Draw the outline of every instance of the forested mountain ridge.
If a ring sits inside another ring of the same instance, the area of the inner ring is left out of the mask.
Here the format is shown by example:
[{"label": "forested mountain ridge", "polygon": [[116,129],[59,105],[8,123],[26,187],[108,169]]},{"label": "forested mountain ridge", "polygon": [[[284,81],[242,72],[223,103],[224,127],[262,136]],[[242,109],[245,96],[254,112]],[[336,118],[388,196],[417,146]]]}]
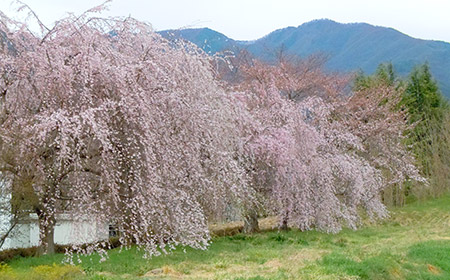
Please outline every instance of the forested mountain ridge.
[{"label": "forested mountain ridge", "polygon": [[255,56],[264,60],[272,60],[280,49],[288,53],[300,56],[306,56],[316,53],[323,53],[328,59],[326,66],[330,70],[347,72],[361,70],[368,74],[372,73],[380,63],[391,62],[400,76],[406,76],[414,66],[428,62],[433,75],[439,83],[441,89],[446,96],[450,98],[450,43],[440,41],[424,40],[413,38],[394,29],[362,23],[341,24],[330,20],[323,19],[309,22],[296,27],[288,27],[274,31],[267,35],[255,41],[237,41],[208,28],[160,31],[162,35],[168,38],[170,33],[177,38],[183,38],[194,43],[210,54],[226,50],[233,50],[246,49]]}]

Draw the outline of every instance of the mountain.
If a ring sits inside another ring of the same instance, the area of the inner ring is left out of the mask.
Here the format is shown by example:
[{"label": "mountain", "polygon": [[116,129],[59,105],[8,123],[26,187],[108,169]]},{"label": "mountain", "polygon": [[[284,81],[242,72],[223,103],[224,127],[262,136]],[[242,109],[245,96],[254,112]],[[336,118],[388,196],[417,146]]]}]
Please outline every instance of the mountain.
[{"label": "mountain", "polygon": [[341,24],[331,20],[324,19],[309,22],[296,27],[289,27],[277,30],[255,41],[236,41],[220,33],[208,28],[164,31],[160,32],[163,36],[174,38],[183,38],[192,42],[210,54],[227,50],[235,51],[241,49],[246,49],[255,56],[267,61],[273,60],[276,52],[282,48],[285,52],[303,57],[316,53],[322,53],[328,57],[326,68],[332,71],[343,71],[348,72],[361,70],[368,74],[373,73],[379,64],[385,62],[391,62],[400,76],[407,76],[411,69],[416,65],[428,62],[432,72],[445,96],[450,97],[450,43],[440,41],[424,40],[413,38],[394,29],[362,23]]},{"label": "mountain", "polygon": [[170,39],[175,39],[182,38],[189,41],[193,43],[202,49],[207,53],[212,55],[218,52],[226,50],[236,51],[240,47],[239,43],[216,31],[212,30],[208,28],[202,28],[198,29],[190,29],[170,30],[162,31],[158,32],[164,37]]}]

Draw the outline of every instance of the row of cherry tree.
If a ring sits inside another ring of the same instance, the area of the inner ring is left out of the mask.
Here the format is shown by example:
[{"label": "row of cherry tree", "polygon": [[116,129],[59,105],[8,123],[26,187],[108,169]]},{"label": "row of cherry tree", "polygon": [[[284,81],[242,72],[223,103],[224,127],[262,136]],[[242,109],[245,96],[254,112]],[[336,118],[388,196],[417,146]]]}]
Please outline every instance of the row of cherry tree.
[{"label": "row of cherry tree", "polygon": [[[122,245],[136,244],[152,255],[172,249],[177,245],[205,249],[209,243],[208,222],[223,218],[230,209],[238,209],[246,223],[246,231],[256,231],[258,215],[278,215],[280,228],[294,227],[304,230],[315,228],[329,232],[339,231],[343,226],[356,227],[359,221],[358,210],[363,209],[374,218],[388,215],[379,194],[388,184],[400,184],[406,180],[422,180],[413,164],[414,159],[402,144],[402,132],[406,127],[404,112],[393,109],[399,97],[389,85],[354,93],[351,97],[342,93],[347,80],[325,74],[306,62],[284,61],[272,66],[255,61],[239,65],[239,82],[228,84],[218,82],[212,70],[210,58],[190,44],[163,39],[147,25],[133,19],[102,19],[90,16],[92,10],[79,17],[70,16],[59,21],[50,29],[39,23],[43,34],[35,35],[25,24],[13,21],[0,13],[0,171],[7,183],[1,187],[12,195],[10,201],[17,215],[35,212],[39,221],[41,253],[54,252],[53,236],[57,215],[63,212],[76,221],[108,222],[120,228]],[[104,250],[101,243],[73,249],[87,253]]]},{"label": "row of cherry tree", "polygon": [[[239,63],[240,75],[234,89],[240,92],[240,98],[250,114],[255,126],[251,139],[248,143],[247,154],[252,156],[254,167],[250,182],[258,194],[264,209],[279,216],[280,228],[287,228],[288,223],[303,230],[314,228],[332,232],[340,231],[342,224],[354,228],[359,222],[357,210],[363,207],[370,216],[381,217],[386,215],[380,196],[386,188],[395,186],[401,189],[405,181],[426,183],[415,165],[415,159],[405,146],[403,132],[411,127],[407,122],[407,113],[399,107],[403,92],[390,83],[383,82],[345,95],[348,78],[323,74],[314,57],[306,60],[285,59],[281,57],[276,65],[269,65],[256,61]],[[248,231],[257,230],[256,215],[246,217]]]}]

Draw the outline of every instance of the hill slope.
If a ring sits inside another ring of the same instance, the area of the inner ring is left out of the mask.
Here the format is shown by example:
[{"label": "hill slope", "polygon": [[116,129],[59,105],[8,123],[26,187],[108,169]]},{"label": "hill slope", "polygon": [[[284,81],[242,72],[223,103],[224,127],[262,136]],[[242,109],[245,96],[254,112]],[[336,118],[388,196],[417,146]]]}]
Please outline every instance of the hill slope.
[{"label": "hill slope", "polygon": [[[266,60],[272,60],[276,52],[282,48],[288,53],[302,56],[306,56],[315,53],[323,53],[328,57],[327,68],[334,71],[354,71],[360,69],[370,75],[380,63],[391,61],[400,75],[406,76],[415,65],[428,62],[434,76],[438,81],[445,96],[450,97],[450,43],[417,39],[410,37],[394,29],[370,25],[365,23],[342,24],[329,20],[315,20],[296,27],[289,27],[277,30],[256,41],[235,41],[220,33],[207,28],[197,29],[188,29],[172,31],[176,37],[181,37],[194,43],[207,52],[211,54],[229,49],[234,50],[245,48],[257,57]],[[162,31],[162,35],[167,37],[168,31]]]},{"label": "hill slope", "polygon": [[170,30],[163,31],[159,32],[162,36],[169,39],[176,38],[182,38],[187,40],[195,44],[209,54],[214,54],[226,50],[237,50],[239,43],[218,32],[207,28],[201,28],[199,29],[192,29]]}]

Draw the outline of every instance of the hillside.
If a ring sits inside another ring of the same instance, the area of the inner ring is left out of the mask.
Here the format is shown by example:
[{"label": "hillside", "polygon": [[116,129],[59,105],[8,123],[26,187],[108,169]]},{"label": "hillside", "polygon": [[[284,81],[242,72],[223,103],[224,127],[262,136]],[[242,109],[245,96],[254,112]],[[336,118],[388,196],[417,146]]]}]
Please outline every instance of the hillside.
[{"label": "hillside", "polygon": [[315,20],[296,27],[289,27],[277,30],[255,41],[236,41],[218,32],[207,28],[170,31],[160,32],[163,36],[168,37],[167,33],[173,33],[175,37],[180,37],[190,41],[202,48],[208,53],[212,53],[228,50],[246,49],[256,56],[265,60],[272,60],[276,52],[282,48],[288,53],[302,56],[306,56],[315,53],[323,53],[328,57],[327,68],[333,71],[355,71],[359,69],[370,75],[381,62],[392,62],[399,75],[406,76],[415,65],[428,62],[434,76],[438,81],[445,96],[450,97],[450,43],[435,41],[416,39],[406,35],[394,29],[370,25],[365,23],[342,24],[329,20]]},{"label": "hillside", "polygon": [[204,50],[207,54],[214,54],[226,50],[237,50],[239,46],[239,43],[216,31],[212,30],[208,28],[202,28],[200,29],[192,29],[172,30],[168,30],[159,32],[163,37],[168,38],[183,38],[195,44]]}]

